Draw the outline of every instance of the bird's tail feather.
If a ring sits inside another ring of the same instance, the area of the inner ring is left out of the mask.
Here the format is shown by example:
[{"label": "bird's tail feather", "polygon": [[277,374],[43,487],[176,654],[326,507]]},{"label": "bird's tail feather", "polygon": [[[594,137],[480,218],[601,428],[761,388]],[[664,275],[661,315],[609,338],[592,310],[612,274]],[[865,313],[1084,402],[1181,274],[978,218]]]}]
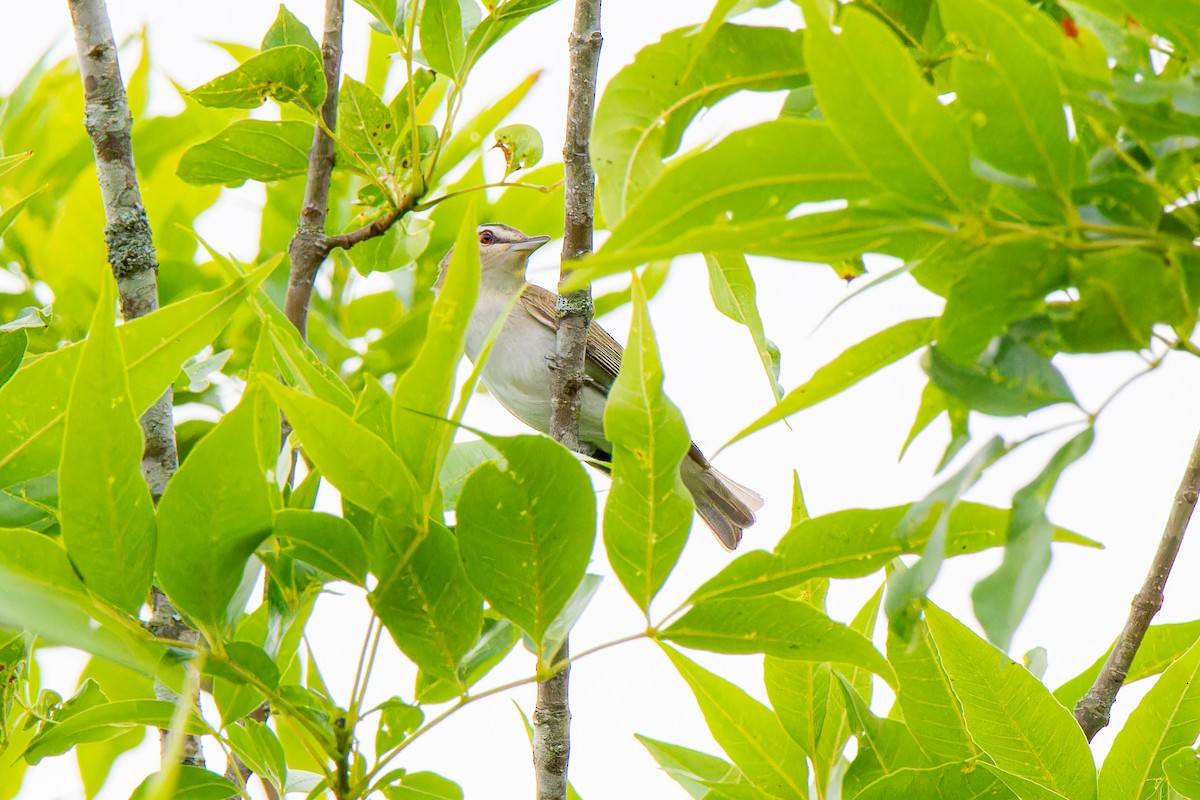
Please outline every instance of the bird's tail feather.
[{"label": "bird's tail feather", "polygon": [[764,504],[763,498],[752,490],[732,480],[706,462],[700,463],[688,457],[681,466],[681,474],[684,484],[692,495],[697,512],[713,532],[722,546],[729,550],[735,549],[742,538],[742,531],[755,523],[755,514]]}]

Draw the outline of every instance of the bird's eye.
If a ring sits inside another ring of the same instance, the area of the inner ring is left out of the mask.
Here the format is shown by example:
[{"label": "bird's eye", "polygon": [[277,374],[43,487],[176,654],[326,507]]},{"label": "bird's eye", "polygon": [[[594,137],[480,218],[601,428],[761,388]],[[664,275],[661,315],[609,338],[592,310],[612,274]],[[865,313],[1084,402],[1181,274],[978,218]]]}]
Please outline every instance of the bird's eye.
[{"label": "bird's eye", "polygon": [[495,235],[489,230],[485,230],[479,233],[479,239],[480,243],[485,245],[493,243],[495,240]]}]

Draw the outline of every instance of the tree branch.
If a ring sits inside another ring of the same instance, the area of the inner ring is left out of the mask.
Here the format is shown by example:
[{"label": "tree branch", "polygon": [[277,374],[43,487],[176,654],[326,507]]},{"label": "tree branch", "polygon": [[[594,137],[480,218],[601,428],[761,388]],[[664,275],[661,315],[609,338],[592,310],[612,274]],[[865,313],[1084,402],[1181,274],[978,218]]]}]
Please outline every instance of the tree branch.
[{"label": "tree branch", "polygon": [[1109,722],[1113,703],[1128,674],[1128,670],[1154,616],[1162,606],[1165,586],[1196,504],[1200,485],[1200,436],[1198,436],[1179,486],[1161,539],[1142,587],[1134,598],[1128,618],[1100,673],[1086,695],[1078,702],[1074,710],[1075,718],[1089,741]]},{"label": "tree branch", "polygon": [[[592,252],[595,178],[590,159],[590,138],[595,102],[597,70],[602,39],[600,31],[601,0],[576,0],[573,27],[569,38],[570,68],[566,137],[563,153],[565,176],[565,224],[559,286],[570,274],[569,262]],[[551,436],[573,451],[580,451],[578,431],[585,363],[587,330],[594,312],[590,287],[567,294],[559,293],[557,302],[556,367],[552,372]],[[570,711],[568,703],[569,665],[539,684],[536,703],[532,719],[534,731],[533,753],[538,800],[563,800],[567,797]],[[566,640],[552,663],[565,662],[570,652]]]},{"label": "tree branch", "polygon": [[326,0],[322,51],[327,94],[321,109],[322,125],[315,126],[304,195],[297,228],[289,246],[290,269],[288,289],[285,302],[285,313],[301,334],[305,337],[313,283],[318,269],[332,248],[326,235],[325,226],[328,213],[328,196],[335,155],[335,143],[326,130],[334,130],[336,125],[338,89],[341,65],[344,0]]},{"label": "tree branch", "polygon": [[[118,286],[122,317],[127,321],[147,314],[158,308],[156,253],[134,166],[131,135],[132,119],[117,59],[117,50],[104,0],[69,0],[85,100],[85,127],[91,139],[105,214],[105,237],[110,265]],[[156,504],[178,466],[173,417],[173,392],[170,388],[145,412],[140,421],[145,440],[141,471]],[[185,624],[163,594],[154,588],[151,594],[153,614],[147,627],[154,635],[171,640],[195,643],[199,635]],[[199,736],[187,735],[183,742],[183,764],[204,766],[204,759]],[[156,684],[156,695],[175,702],[179,698],[166,685]],[[160,731],[165,746],[168,731]]]}]

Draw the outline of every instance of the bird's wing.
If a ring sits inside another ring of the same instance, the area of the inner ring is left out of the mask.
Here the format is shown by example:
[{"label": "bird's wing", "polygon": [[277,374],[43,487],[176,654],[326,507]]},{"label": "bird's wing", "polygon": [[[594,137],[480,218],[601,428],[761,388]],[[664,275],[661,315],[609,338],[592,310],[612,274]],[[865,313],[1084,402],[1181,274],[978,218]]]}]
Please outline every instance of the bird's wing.
[{"label": "bird's wing", "polygon": [[[620,368],[623,350],[620,344],[598,324],[594,323],[588,327],[586,345],[587,371],[600,383],[606,392],[616,378]],[[535,319],[552,329],[556,329],[556,295],[542,287],[528,283],[519,301],[525,310]]]}]

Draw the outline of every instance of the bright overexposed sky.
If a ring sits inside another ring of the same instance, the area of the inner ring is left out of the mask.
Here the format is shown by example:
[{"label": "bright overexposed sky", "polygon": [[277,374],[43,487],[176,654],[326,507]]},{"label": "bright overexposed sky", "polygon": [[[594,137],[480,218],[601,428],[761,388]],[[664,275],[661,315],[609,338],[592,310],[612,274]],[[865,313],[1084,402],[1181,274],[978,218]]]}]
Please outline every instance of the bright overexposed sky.
[{"label": "bright overexposed sky", "polygon": [[[1054,561],[1010,652],[1015,657],[1038,645],[1048,650],[1047,683],[1054,687],[1092,662],[1116,634],[1153,552],[1200,420],[1200,365],[1182,354],[1130,388],[1104,412],[1092,452],[1064,475],[1050,507],[1051,520],[1105,543],[1106,551],[1056,546]],[[792,469],[798,470],[813,515],[851,507],[894,505],[919,499],[937,482],[931,475],[949,436],[943,419],[919,438],[901,464],[896,458],[915,413],[924,378],[914,355],[828,402],[732,447],[716,460],[719,468],[767,498],[759,523],[747,533],[741,548],[771,548],[788,527]],[[572,781],[583,797],[686,797],[632,737],[635,732],[717,753],[691,695],[654,644],[639,641],[586,658],[572,670]],[[773,400],[746,331],[712,310],[701,260],[684,257],[651,307],[671,396],[682,409],[695,441],[710,453],[770,406]],[[850,290],[828,267],[752,258],[766,333],[782,350],[782,385],[794,389],[845,347],[900,320],[938,313],[942,301],[902,277],[857,298],[817,325]],[[527,798],[534,792],[529,750],[513,699],[528,715],[534,691],[528,687],[468,707],[405,753],[396,766],[437,771],[462,784],[468,798]],[[189,88],[231,68],[229,57],[206,40],[257,43],[277,12],[277,4],[263,0],[211,0],[205,3],[109,0],[118,41],[146,25],[161,89],[168,77]],[[566,92],[566,41],[573,3],[563,0],[522,25],[484,58],[469,84],[466,112],[495,100],[535,68],[546,70],[537,86],[509,120],[537,126],[551,158],[561,149]],[[703,21],[711,4],[694,0],[607,0],[604,9],[601,83],[667,30]],[[5,3],[3,7],[10,36],[0,51],[0,90],[7,92],[46,47],[61,55],[74,54],[66,2]],[[345,703],[368,616],[361,591],[323,597],[309,629],[325,679]],[[258,188],[251,185],[223,196],[221,207],[203,218],[200,230],[215,247],[249,258],[256,252]],[[576,651],[640,630],[641,615],[610,576],[571,637]],[[730,559],[697,521],[692,539],[655,607],[661,616]],[[969,497],[1004,506],[1069,433],[1032,444],[991,469]],[[1059,360],[1084,408],[1094,408],[1141,363],[1132,355]],[[684,142],[691,147],[777,113],[780,95],[727,100],[706,114]],[[947,562],[932,597],[971,623],[970,587],[999,564],[998,550]],[[1158,621],[1183,621],[1196,614],[1200,545],[1186,541]],[[34,769],[20,798],[42,800],[82,796],[72,769],[58,768],[59,758]],[[102,798],[124,798],[157,763],[158,737],[149,737],[140,749],[122,758]],[[402,658],[382,656],[368,698],[374,702],[395,694],[411,700],[413,671]],[[761,658],[695,655],[696,659],[762,698]],[[971,420],[979,444],[994,430],[1017,436],[1073,417],[1068,410],[1048,410],[1030,420]],[[360,76],[365,62],[366,14],[348,2],[345,73]],[[499,433],[521,433],[523,426],[482,394],[474,399],[467,423]],[[830,598],[831,614],[846,621],[881,580],[874,578],[837,585]],[[53,650],[42,658],[45,680],[66,696],[83,659]],[[482,686],[531,674],[533,658],[519,648]],[[533,256],[531,278],[545,286],[555,283],[557,251],[553,244]],[[786,4],[745,18],[756,24],[797,24],[796,7]],[[294,0],[287,5],[320,37],[320,0]],[[601,320],[620,341],[626,339],[628,309]],[[1119,721],[1143,691],[1136,687],[1123,692],[1116,708]],[[590,570],[609,575],[601,547]],[[1101,753],[1112,739],[1112,726],[1096,739]],[[596,476],[597,490],[607,491],[607,480]]]}]

